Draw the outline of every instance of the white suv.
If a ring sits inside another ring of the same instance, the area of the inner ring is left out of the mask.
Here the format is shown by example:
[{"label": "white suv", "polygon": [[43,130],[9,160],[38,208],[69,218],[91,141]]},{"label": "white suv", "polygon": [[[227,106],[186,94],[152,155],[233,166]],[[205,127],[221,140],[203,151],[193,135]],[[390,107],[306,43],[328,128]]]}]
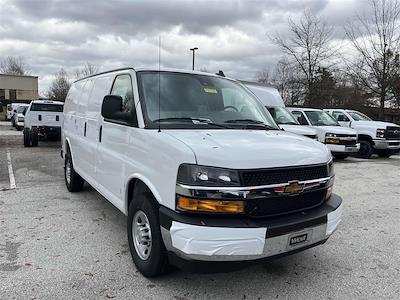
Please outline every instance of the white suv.
[{"label": "white suv", "polygon": [[291,112],[298,120],[301,125],[310,126],[318,130],[318,140],[326,145],[330,150],[335,158],[344,159],[353,153],[357,153],[361,145],[357,141],[357,132],[351,128],[341,127],[339,123],[327,113],[319,109],[291,107],[293,108],[288,108]]},{"label": "white suv", "polygon": [[63,118],[63,102],[46,100],[33,100],[25,113],[24,128],[23,132],[24,134],[24,145],[25,147],[38,145],[39,137],[46,137],[50,139],[60,140],[61,136],[61,126]]},{"label": "white suv", "polygon": [[358,111],[342,109],[325,109],[343,126],[350,127],[357,131],[360,144],[359,156],[363,158],[370,158],[373,153],[377,154],[381,157],[389,157],[400,150],[400,126],[392,123],[378,121],[374,121],[367,116]]},{"label": "white suv", "polygon": [[78,80],[72,84],[65,102],[62,132],[62,153],[65,165],[65,182],[69,191],[74,192],[81,190],[85,181],[91,185],[122,212],[128,216],[127,231],[131,255],[139,271],[146,276],[155,276],[164,271],[168,263],[192,270],[228,268],[241,262],[246,265],[258,259],[297,252],[325,242],[336,228],[341,218],[342,199],[332,193],[334,177],[331,154],[323,144],[309,139],[279,130],[269,114],[253,95],[237,81],[211,74],[190,71],[142,69],[127,68],[103,73]]}]

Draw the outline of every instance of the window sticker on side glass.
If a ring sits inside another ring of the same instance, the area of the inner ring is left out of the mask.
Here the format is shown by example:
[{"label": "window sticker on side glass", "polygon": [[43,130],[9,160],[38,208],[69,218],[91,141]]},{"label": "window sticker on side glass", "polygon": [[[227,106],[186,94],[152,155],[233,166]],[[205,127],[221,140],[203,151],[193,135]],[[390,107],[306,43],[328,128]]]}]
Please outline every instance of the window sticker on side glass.
[{"label": "window sticker on side glass", "polygon": [[204,92],[208,93],[217,94],[218,93],[216,89],[214,88],[209,88],[205,87],[204,89],[203,87]]}]

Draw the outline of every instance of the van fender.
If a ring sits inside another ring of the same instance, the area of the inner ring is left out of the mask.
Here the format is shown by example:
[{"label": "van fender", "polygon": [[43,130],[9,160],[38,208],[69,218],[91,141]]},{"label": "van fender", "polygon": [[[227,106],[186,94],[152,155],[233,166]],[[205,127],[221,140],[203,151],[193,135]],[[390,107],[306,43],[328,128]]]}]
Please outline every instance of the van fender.
[{"label": "van fender", "polygon": [[65,139],[65,144],[64,142],[65,147],[65,151],[64,154],[65,152],[64,156],[66,155],[67,151],[67,146],[68,146],[70,150],[70,154],[72,159],[72,162],[74,162],[74,155],[72,150],[72,146],[69,138],[67,136]]},{"label": "van fender", "polygon": [[162,204],[162,202],[160,194],[157,189],[151,182],[147,177],[139,173],[134,173],[127,177],[129,178],[125,181],[125,209],[125,214],[127,214],[129,210],[128,204],[129,202],[129,198],[128,200],[129,194],[129,182],[133,179],[137,179],[143,182],[147,187],[153,195],[156,200],[159,204]]}]

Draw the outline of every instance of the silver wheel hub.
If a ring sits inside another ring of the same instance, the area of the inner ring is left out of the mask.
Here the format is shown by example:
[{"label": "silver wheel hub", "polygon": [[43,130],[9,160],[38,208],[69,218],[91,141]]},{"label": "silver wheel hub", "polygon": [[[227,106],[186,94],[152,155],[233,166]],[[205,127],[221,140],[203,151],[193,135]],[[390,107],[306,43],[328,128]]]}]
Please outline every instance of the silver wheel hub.
[{"label": "silver wheel hub", "polygon": [[65,168],[65,172],[67,183],[70,184],[71,182],[71,164],[70,160],[68,160],[66,165]]},{"label": "silver wheel hub", "polygon": [[150,255],[152,247],[152,240],[150,224],[148,219],[146,215],[143,211],[140,210],[135,213],[132,224],[132,234],[134,246],[137,254],[143,260],[147,260]]}]

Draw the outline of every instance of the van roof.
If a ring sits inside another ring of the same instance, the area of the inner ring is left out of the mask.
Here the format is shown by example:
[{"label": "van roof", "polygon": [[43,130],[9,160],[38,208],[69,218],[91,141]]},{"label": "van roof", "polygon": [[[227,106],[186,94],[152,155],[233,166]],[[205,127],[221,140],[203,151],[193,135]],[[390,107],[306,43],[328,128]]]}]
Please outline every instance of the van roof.
[{"label": "van roof", "polygon": [[321,109],[313,108],[297,107],[286,107],[290,110],[308,111],[324,111]]},{"label": "van roof", "polygon": [[[217,77],[221,78],[221,76],[216,74],[198,71],[192,70],[173,68],[159,68],[161,69],[154,67],[139,67],[135,68],[131,67],[127,67],[123,68],[120,68],[106,71],[91,75],[88,76],[74,81],[74,83],[79,81],[98,76],[104,74],[122,71],[132,70],[137,72],[146,71],[159,72],[157,71],[166,72],[173,72],[182,73],[193,74],[210,76]],[[232,80],[236,80],[232,78],[226,77],[222,77]]]},{"label": "van roof", "polygon": [[271,107],[285,107],[284,101],[283,100],[279,92],[276,88],[259,83],[245,81],[241,81],[241,82],[254,93],[264,106]]}]

